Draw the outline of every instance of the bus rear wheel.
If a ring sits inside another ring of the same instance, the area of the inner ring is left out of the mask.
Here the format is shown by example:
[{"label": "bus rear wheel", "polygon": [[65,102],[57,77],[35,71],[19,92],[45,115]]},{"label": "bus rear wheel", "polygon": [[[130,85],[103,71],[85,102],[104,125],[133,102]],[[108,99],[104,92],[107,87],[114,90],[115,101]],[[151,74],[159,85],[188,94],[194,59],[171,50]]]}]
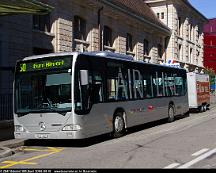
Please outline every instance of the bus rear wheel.
[{"label": "bus rear wheel", "polygon": [[202,104],[199,108],[199,112],[205,112],[207,109],[206,105],[204,104]]},{"label": "bus rear wheel", "polygon": [[174,105],[170,104],[168,108],[168,122],[173,122],[175,118],[175,114]]},{"label": "bus rear wheel", "polygon": [[118,112],[118,113],[115,114],[113,122],[113,136],[114,138],[118,138],[124,135],[125,133],[125,122],[123,117],[123,113]]}]

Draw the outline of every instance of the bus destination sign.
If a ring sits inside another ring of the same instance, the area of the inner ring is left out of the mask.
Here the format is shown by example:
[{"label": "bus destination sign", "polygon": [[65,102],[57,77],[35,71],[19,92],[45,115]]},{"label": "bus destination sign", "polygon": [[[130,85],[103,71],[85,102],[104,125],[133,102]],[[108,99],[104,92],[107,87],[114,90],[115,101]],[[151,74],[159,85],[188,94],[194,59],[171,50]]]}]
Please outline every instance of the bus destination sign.
[{"label": "bus destination sign", "polygon": [[57,58],[59,59],[54,58],[50,60],[36,61],[23,61],[18,64],[17,68],[17,72],[20,73],[30,72],[37,71],[48,70],[57,69],[70,68],[71,66],[71,58],[69,57],[65,57],[63,58]]}]

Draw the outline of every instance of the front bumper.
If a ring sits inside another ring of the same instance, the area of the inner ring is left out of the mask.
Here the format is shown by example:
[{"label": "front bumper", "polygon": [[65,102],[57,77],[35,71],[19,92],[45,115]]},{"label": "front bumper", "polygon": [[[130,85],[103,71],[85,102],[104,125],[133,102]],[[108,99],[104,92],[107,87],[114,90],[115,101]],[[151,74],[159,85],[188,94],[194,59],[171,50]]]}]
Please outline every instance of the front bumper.
[{"label": "front bumper", "polygon": [[14,132],[14,135],[16,139],[83,139],[88,137],[90,136],[86,136],[83,132],[82,134],[82,131],[59,131],[57,132]]}]

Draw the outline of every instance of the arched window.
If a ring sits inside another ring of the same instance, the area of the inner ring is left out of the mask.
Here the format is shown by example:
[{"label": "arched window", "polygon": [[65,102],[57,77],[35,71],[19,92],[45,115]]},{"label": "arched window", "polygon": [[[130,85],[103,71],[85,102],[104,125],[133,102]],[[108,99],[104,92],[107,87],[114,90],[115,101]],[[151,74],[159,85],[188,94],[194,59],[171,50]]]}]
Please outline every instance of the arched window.
[{"label": "arched window", "polygon": [[128,33],[127,32],[126,45],[126,51],[132,52],[133,50],[132,39],[132,35]]},{"label": "arched window", "polygon": [[162,58],[163,54],[162,49],[162,45],[160,44],[158,44],[157,48],[158,46],[158,54],[159,58]]},{"label": "arched window", "polygon": [[85,40],[86,40],[86,20],[78,16],[74,16],[74,39]]},{"label": "arched window", "polygon": [[112,47],[112,29],[107,26],[104,26],[103,35],[103,45],[106,46]]},{"label": "arched window", "polygon": [[50,14],[45,14],[47,15],[33,15],[33,26],[32,26],[34,30],[44,31],[46,32],[50,32],[51,25],[50,22]]},{"label": "arched window", "polygon": [[144,55],[145,56],[149,56],[149,41],[146,39],[144,39],[144,50],[143,48],[144,52],[143,51]]}]

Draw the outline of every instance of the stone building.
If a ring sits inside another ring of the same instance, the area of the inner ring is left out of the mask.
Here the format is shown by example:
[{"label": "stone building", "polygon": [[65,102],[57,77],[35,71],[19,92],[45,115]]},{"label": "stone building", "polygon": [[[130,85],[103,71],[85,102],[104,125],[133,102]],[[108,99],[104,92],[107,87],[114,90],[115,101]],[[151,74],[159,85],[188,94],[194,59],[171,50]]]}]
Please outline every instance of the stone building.
[{"label": "stone building", "polygon": [[165,24],[172,30],[172,34],[170,39],[168,43],[167,54],[168,59],[173,59],[180,63],[181,66],[185,68],[189,71],[193,71],[200,72],[204,69],[203,64],[203,25],[207,22],[207,18],[198,11],[186,0],[144,0],[151,8],[160,20]]},{"label": "stone building", "polygon": [[[158,20],[149,7],[141,0],[132,1],[116,0],[101,0],[97,1],[93,0],[83,0],[81,1],[75,0],[70,2],[62,1],[57,1],[56,4],[51,4],[57,7],[54,16],[61,16],[52,24],[51,33],[55,33],[55,37],[53,41],[54,48],[54,52],[68,51],[72,51],[76,50],[81,51],[92,51],[103,50],[132,55],[136,60],[145,60],[156,63],[163,60],[165,47],[164,42],[165,38],[170,36],[170,31],[168,27]],[[144,51],[144,40],[146,44]],[[62,9],[66,10],[63,13]]]},{"label": "stone building", "polygon": [[56,8],[48,15],[24,15],[6,16],[0,18],[0,120],[12,118],[12,90],[14,74],[13,74],[16,61],[27,56],[54,52],[73,51],[95,51],[102,50],[131,55],[134,59],[154,63],[158,63],[165,62],[167,57],[166,44],[171,34],[171,30],[162,22],[161,22],[150,8],[143,0],[130,1],[120,0],[69,0],[40,0]]}]

